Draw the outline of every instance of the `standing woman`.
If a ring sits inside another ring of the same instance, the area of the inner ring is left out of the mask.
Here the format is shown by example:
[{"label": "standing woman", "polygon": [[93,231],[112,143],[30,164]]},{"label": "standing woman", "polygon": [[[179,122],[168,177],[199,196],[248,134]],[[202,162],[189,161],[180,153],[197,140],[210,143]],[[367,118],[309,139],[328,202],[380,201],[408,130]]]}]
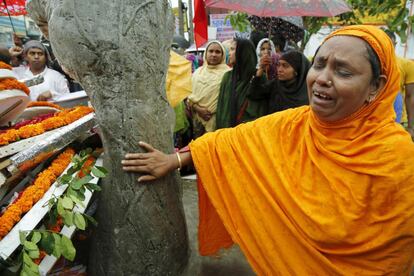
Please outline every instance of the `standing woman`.
[{"label": "standing woman", "polygon": [[232,127],[244,122],[251,121],[264,115],[266,110],[266,103],[263,101],[252,101],[247,98],[247,93],[249,89],[250,81],[256,72],[257,58],[255,50],[252,42],[246,39],[235,39],[230,48],[229,59],[229,63],[233,66],[232,70],[224,74],[221,84],[216,117],[216,129]]},{"label": "standing woman", "polygon": [[139,181],[152,180],[193,161],[202,184],[199,195],[200,213],[199,238],[200,254],[213,254],[221,248],[230,246],[232,242],[238,244],[256,273],[262,275],[409,275],[414,263],[414,145],[409,134],[394,120],[393,103],[399,89],[400,75],[392,43],[386,34],[376,26],[354,25],[337,30],[328,36],[319,49],[307,77],[310,105],[275,113],[235,128],[221,130],[208,134],[190,143],[189,152],[165,155],[144,142],[139,143],[148,153],[127,154],[123,170],[141,173]]},{"label": "standing woman", "polygon": [[277,76],[277,65],[280,55],[276,53],[276,50],[273,41],[272,42],[269,38],[265,38],[261,40],[260,40],[256,48],[257,59],[258,59],[257,69],[259,69],[261,65],[260,62],[262,58],[268,60],[268,64],[263,68],[267,80],[272,80],[276,78]]},{"label": "standing woman", "polygon": [[193,135],[195,139],[206,132],[210,132],[216,130],[216,114],[217,104],[221,81],[225,73],[231,69],[226,64],[226,59],[225,50],[222,44],[218,41],[211,41],[207,46],[204,55],[204,64],[194,72],[192,79],[192,93],[188,97],[188,105],[191,106],[193,117]]},{"label": "standing woman", "polygon": [[299,51],[290,51],[282,54],[277,65],[277,79],[269,81],[262,76],[269,65],[268,59],[262,58],[259,63],[260,64],[255,76],[252,80],[248,95],[251,100],[261,100],[266,99],[268,103],[268,114],[309,104],[306,81],[306,77],[310,67],[310,64],[306,57]]}]

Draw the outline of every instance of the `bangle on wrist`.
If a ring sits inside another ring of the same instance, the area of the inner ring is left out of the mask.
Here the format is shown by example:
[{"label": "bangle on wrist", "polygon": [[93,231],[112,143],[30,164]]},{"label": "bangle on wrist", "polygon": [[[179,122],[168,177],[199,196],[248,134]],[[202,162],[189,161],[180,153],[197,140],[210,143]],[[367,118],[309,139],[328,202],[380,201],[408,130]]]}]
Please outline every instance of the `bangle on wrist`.
[{"label": "bangle on wrist", "polygon": [[182,167],[182,163],[181,158],[179,152],[175,152],[177,157],[179,166],[177,170],[180,171]]}]

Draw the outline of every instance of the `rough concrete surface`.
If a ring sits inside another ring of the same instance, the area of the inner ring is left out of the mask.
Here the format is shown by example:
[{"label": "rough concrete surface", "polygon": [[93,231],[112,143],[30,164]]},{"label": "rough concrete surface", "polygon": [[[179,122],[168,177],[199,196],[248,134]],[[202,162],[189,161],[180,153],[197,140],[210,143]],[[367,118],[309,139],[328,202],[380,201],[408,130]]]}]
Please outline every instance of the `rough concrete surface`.
[{"label": "rough concrete surface", "polygon": [[234,246],[227,250],[222,250],[219,256],[215,257],[203,257],[198,254],[197,232],[198,222],[198,203],[197,186],[195,180],[182,180],[183,190],[183,201],[188,231],[190,247],[190,257],[188,265],[182,276],[228,276],[232,275],[245,276],[255,275],[238,246]]}]

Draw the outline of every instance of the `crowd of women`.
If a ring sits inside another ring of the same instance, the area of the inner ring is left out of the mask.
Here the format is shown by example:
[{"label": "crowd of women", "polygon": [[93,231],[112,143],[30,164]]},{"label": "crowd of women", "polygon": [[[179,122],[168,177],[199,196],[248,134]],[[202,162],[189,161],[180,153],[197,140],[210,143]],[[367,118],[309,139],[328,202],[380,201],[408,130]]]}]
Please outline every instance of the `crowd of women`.
[{"label": "crowd of women", "polygon": [[309,60],[299,51],[291,50],[284,52],[280,51],[280,47],[276,48],[272,40],[265,38],[261,39],[255,46],[253,41],[239,38],[228,43],[228,48],[218,41],[210,41],[207,45],[203,57],[203,65],[194,72],[192,79],[193,90],[190,96],[186,99],[187,113],[188,118],[191,123],[191,131],[190,140],[199,137],[205,133],[251,121],[268,114],[286,109],[308,104],[305,79],[309,68]]}]

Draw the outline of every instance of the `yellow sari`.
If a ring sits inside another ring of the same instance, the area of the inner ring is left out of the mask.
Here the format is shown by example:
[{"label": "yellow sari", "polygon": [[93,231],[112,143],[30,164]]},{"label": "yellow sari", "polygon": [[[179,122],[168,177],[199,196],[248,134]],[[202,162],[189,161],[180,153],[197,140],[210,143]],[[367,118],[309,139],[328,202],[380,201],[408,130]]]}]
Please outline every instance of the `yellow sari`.
[{"label": "yellow sari", "polygon": [[399,74],[391,42],[383,31],[371,26],[350,26],[334,32],[331,36],[346,35],[359,37],[370,44],[380,59],[383,74],[387,75],[387,83],[375,100],[344,120],[330,124],[319,121],[308,106],[276,113],[232,129],[225,129],[204,135],[190,144],[191,153],[200,181],[200,219],[199,232],[200,254],[209,255],[235,242],[239,245],[254,270],[261,275],[409,275],[414,259],[414,146],[408,133],[394,121],[393,102],[399,87]]}]

